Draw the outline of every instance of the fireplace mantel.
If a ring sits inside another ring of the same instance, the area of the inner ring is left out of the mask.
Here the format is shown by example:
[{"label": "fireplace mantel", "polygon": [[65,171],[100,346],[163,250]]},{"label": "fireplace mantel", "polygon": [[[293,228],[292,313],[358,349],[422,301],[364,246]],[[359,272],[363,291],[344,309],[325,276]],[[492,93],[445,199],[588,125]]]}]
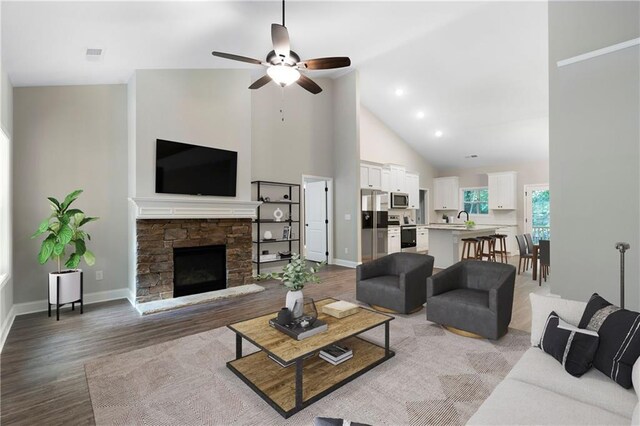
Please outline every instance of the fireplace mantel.
[{"label": "fireplace mantel", "polygon": [[256,201],[224,200],[205,198],[200,199],[196,197],[192,198],[168,197],[157,198],[149,197],[138,197],[129,199],[135,207],[135,219],[218,219],[241,218],[256,218],[256,208],[262,203]]}]

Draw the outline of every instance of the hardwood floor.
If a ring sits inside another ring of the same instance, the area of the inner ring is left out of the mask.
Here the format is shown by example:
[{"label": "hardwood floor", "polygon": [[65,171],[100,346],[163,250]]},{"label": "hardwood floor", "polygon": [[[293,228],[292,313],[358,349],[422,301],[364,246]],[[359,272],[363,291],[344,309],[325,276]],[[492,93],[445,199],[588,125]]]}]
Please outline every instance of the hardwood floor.
[{"label": "hardwood floor", "polygon": [[[281,308],[287,290],[276,282],[260,283],[266,287],[266,291],[237,298],[222,300],[143,317],[125,300],[85,305],[84,314],[64,309],[58,323],[44,312],[16,317],[0,358],[1,423],[5,425],[14,424],[95,424],[84,371],[84,364],[92,359],[122,353],[212,329],[234,322],[275,311]],[[315,298],[331,297],[342,298],[355,298],[355,269],[330,266],[321,273],[323,283],[305,287],[305,295]],[[540,290],[529,272],[517,277],[512,327],[528,331],[530,327],[530,314],[528,293]],[[423,310],[413,315],[425,315]]]}]

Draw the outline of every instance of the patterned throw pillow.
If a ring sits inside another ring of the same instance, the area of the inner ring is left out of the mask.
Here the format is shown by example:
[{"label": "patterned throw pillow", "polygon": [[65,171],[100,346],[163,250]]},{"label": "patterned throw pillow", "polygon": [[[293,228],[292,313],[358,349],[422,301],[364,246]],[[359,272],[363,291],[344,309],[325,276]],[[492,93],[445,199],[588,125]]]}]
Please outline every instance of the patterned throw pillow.
[{"label": "patterned throw pillow", "polygon": [[539,347],[545,352],[549,354],[562,364],[566,371],[573,376],[580,377],[591,368],[595,353],[598,347],[598,334],[592,331],[580,329],[565,322],[554,312],[551,312],[545,324]]},{"label": "patterned throw pillow", "polygon": [[632,367],[640,355],[640,314],[613,305],[595,293],[589,301],[580,322],[579,327],[584,328],[598,332],[600,339],[600,343],[594,358],[593,366],[627,389],[632,388]]}]

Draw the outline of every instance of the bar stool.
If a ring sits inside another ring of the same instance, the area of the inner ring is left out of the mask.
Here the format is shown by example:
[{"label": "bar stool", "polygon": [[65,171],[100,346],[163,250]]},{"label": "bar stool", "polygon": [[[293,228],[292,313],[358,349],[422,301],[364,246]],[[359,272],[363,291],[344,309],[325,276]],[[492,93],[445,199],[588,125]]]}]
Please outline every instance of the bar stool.
[{"label": "bar stool", "polygon": [[[463,243],[461,260],[470,259],[476,259],[478,252],[478,246],[479,240],[476,238],[462,238]],[[474,251],[473,256],[470,255],[470,251],[472,247]],[[465,254],[465,249],[466,251],[466,257]]]},{"label": "bar stool", "polygon": [[[496,262],[495,253],[495,237],[491,236],[482,236],[477,238],[480,241],[477,255],[478,253],[477,260],[483,260],[492,261]],[[485,251],[485,242],[486,244],[486,251]]]},{"label": "bar stool", "polygon": [[507,235],[501,234],[495,234],[493,237],[495,238],[494,255],[495,257],[499,254],[501,259],[501,263],[508,263],[508,253],[506,249],[506,241]]}]

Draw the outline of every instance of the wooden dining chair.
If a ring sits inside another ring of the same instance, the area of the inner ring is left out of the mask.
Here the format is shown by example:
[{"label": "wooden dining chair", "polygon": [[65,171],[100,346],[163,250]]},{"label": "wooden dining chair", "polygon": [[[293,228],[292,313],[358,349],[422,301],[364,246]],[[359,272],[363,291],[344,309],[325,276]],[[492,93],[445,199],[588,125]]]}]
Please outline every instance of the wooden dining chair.
[{"label": "wooden dining chair", "polygon": [[539,240],[539,273],[538,278],[539,282],[539,286],[541,286],[542,279],[543,277],[546,283],[547,277],[549,273],[550,259],[550,240]]}]

